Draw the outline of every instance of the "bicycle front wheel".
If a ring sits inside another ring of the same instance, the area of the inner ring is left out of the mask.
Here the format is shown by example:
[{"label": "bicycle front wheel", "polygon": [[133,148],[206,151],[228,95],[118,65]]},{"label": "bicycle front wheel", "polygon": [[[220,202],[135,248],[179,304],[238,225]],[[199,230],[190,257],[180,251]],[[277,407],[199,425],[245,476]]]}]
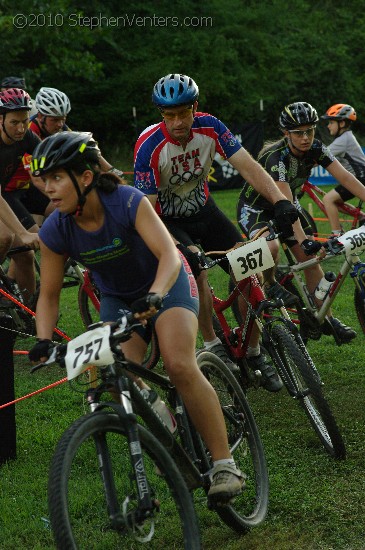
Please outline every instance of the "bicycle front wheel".
[{"label": "bicycle front wheel", "polygon": [[360,325],[364,334],[365,334],[365,300],[362,296],[360,291],[356,286],[354,294],[354,302],[355,308]]},{"label": "bicycle front wheel", "polygon": [[202,372],[210,382],[217,394],[221,405],[226,426],[231,453],[237,466],[246,476],[246,489],[229,506],[217,507],[216,511],[224,522],[238,533],[245,533],[249,528],[257,526],[263,522],[267,513],[268,504],[269,484],[267,466],[263,447],[256,423],[244,393],[235,377],[221,360],[210,351],[200,353],[197,357],[198,364]]},{"label": "bicycle front wheel", "polygon": [[277,323],[266,329],[270,331],[270,340],[264,338],[264,347],[271,357],[289,393],[305,411],[313,428],[327,452],[331,457],[339,459],[345,458],[346,453],[343,440],[329,405],[324,395],[320,378],[307,352],[303,352],[294,336],[286,326]]},{"label": "bicycle front wheel", "polygon": [[153,435],[141,426],[138,427],[144,465],[150,491],[155,507],[148,518],[138,505],[138,494],[146,489],[140,480],[136,482],[130,459],[127,436],[118,416],[112,413],[97,412],[79,419],[64,433],[58,444],[51,464],[48,489],[48,499],[51,524],[57,547],[62,550],[79,549],[134,548],[137,542],[151,542],[153,548],[171,548],[200,549],[199,531],[192,498],[179,471],[169,454]]}]

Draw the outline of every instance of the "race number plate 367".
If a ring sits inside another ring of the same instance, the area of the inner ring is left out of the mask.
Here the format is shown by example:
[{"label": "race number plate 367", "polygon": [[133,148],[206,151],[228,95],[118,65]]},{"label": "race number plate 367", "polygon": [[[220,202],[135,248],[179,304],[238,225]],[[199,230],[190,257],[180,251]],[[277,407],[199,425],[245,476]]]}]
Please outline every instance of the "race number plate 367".
[{"label": "race number plate 367", "polygon": [[226,255],[232,268],[235,277],[237,281],[241,280],[255,274],[274,266],[275,264],[268,245],[265,238],[261,238],[246,244],[230,252]]}]

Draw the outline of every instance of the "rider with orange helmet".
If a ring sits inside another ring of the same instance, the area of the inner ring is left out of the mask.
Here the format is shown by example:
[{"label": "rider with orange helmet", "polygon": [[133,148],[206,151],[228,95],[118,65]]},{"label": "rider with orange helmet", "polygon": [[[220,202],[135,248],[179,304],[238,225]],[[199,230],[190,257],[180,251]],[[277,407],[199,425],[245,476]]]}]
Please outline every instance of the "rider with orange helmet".
[{"label": "rider with orange helmet", "polygon": [[[345,104],[335,104],[329,108],[321,118],[327,121],[328,129],[334,140],[328,147],[339,162],[363,184],[365,185],[365,156],[363,151],[351,129],[353,123],[357,118],[356,111],[351,105]],[[338,209],[338,205],[356,196],[340,184],[326,194],[323,200],[331,226],[333,234],[340,234],[342,230],[339,217]]]}]

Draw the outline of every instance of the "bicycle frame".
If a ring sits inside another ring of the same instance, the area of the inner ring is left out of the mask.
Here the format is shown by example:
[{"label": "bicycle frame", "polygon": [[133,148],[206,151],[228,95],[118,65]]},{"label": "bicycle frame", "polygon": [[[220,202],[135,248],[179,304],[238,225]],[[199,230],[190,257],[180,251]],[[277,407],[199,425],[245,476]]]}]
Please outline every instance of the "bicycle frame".
[{"label": "bicycle frame", "polygon": [[[289,250],[285,243],[281,244],[288,260],[289,265],[278,264],[278,269],[287,273],[280,282],[284,285],[286,277],[294,278],[300,290],[301,296],[305,305],[312,314],[316,317],[321,325],[325,318],[344,282],[346,277],[352,269],[351,276],[363,294],[364,291],[358,277],[364,273],[365,265],[357,254],[350,254],[346,256],[334,282],[320,307],[314,302],[313,298],[309,293],[300,272],[307,268],[334,258],[333,254],[329,253],[323,258],[317,257],[309,259],[303,262],[295,263]],[[297,323],[300,321],[292,321]]]},{"label": "bicycle frame", "polygon": [[[306,181],[303,185],[301,189],[301,195],[305,193],[305,194],[309,196],[325,215],[327,216],[323,201],[319,198],[327,194],[321,189],[317,186],[313,184],[309,181]],[[365,213],[361,209],[362,205],[362,201],[360,200],[357,207],[345,202],[342,204],[338,204],[338,210],[343,213],[353,218],[351,229],[353,229],[357,227],[359,219],[365,217]]]},{"label": "bicycle frame", "polygon": [[[245,358],[254,323],[256,321],[261,333],[262,331],[262,324],[259,318],[261,313],[267,306],[267,301],[256,276],[250,276],[249,278],[239,281],[226,300],[217,297],[210,286],[212,295],[214,311],[221,325],[225,338],[229,344],[232,355],[237,359]],[[247,306],[247,312],[245,316],[245,320],[242,325],[234,329],[235,338],[234,342],[231,336],[232,330],[227,321],[224,313],[239,296],[243,296]],[[249,295],[249,299],[245,298],[245,288],[251,285]]]}]

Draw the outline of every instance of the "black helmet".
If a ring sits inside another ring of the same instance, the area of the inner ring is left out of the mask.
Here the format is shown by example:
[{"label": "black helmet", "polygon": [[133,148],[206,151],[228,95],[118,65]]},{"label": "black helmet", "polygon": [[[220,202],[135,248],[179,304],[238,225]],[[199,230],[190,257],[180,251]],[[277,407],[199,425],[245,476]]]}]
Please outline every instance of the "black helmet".
[{"label": "black helmet", "polygon": [[154,104],[161,108],[192,104],[198,99],[199,93],[199,88],[193,79],[188,76],[181,74],[168,74],[156,83],[153,89],[152,100]]},{"label": "black helmet", "polygon": [[289,130],[294,129],[299,126],[309,124],[315,124],[319,119],[317,112],[309,103],[305,102],[296,102],[286,106],[280,115],[279,120],[279,125],[281,129]]},{"label": "black helmet", "polygon": [[31,99],[28,93],[22,89],[16,88],[11,88],[0,92],[0,114],[4,114],[10,111],[31,110]]},{"label": "black helmet", "polygon": [[31,169],[33,176],[40,176],[56,168],[72,169],[73,165],[85,159],[85,164],[90,163],[98,163],[101,155],[97,142],[92,137],[92,133],[86,132],[76,132],[64,131],[48,137],[38,144],[32,155]]},{"label": "black helmet", "polygon": [[25,79],[22,77],[8,76],[10,77],[5,77],[2,81],[0,87],[3,88],[15,88],[26,89]]}]

